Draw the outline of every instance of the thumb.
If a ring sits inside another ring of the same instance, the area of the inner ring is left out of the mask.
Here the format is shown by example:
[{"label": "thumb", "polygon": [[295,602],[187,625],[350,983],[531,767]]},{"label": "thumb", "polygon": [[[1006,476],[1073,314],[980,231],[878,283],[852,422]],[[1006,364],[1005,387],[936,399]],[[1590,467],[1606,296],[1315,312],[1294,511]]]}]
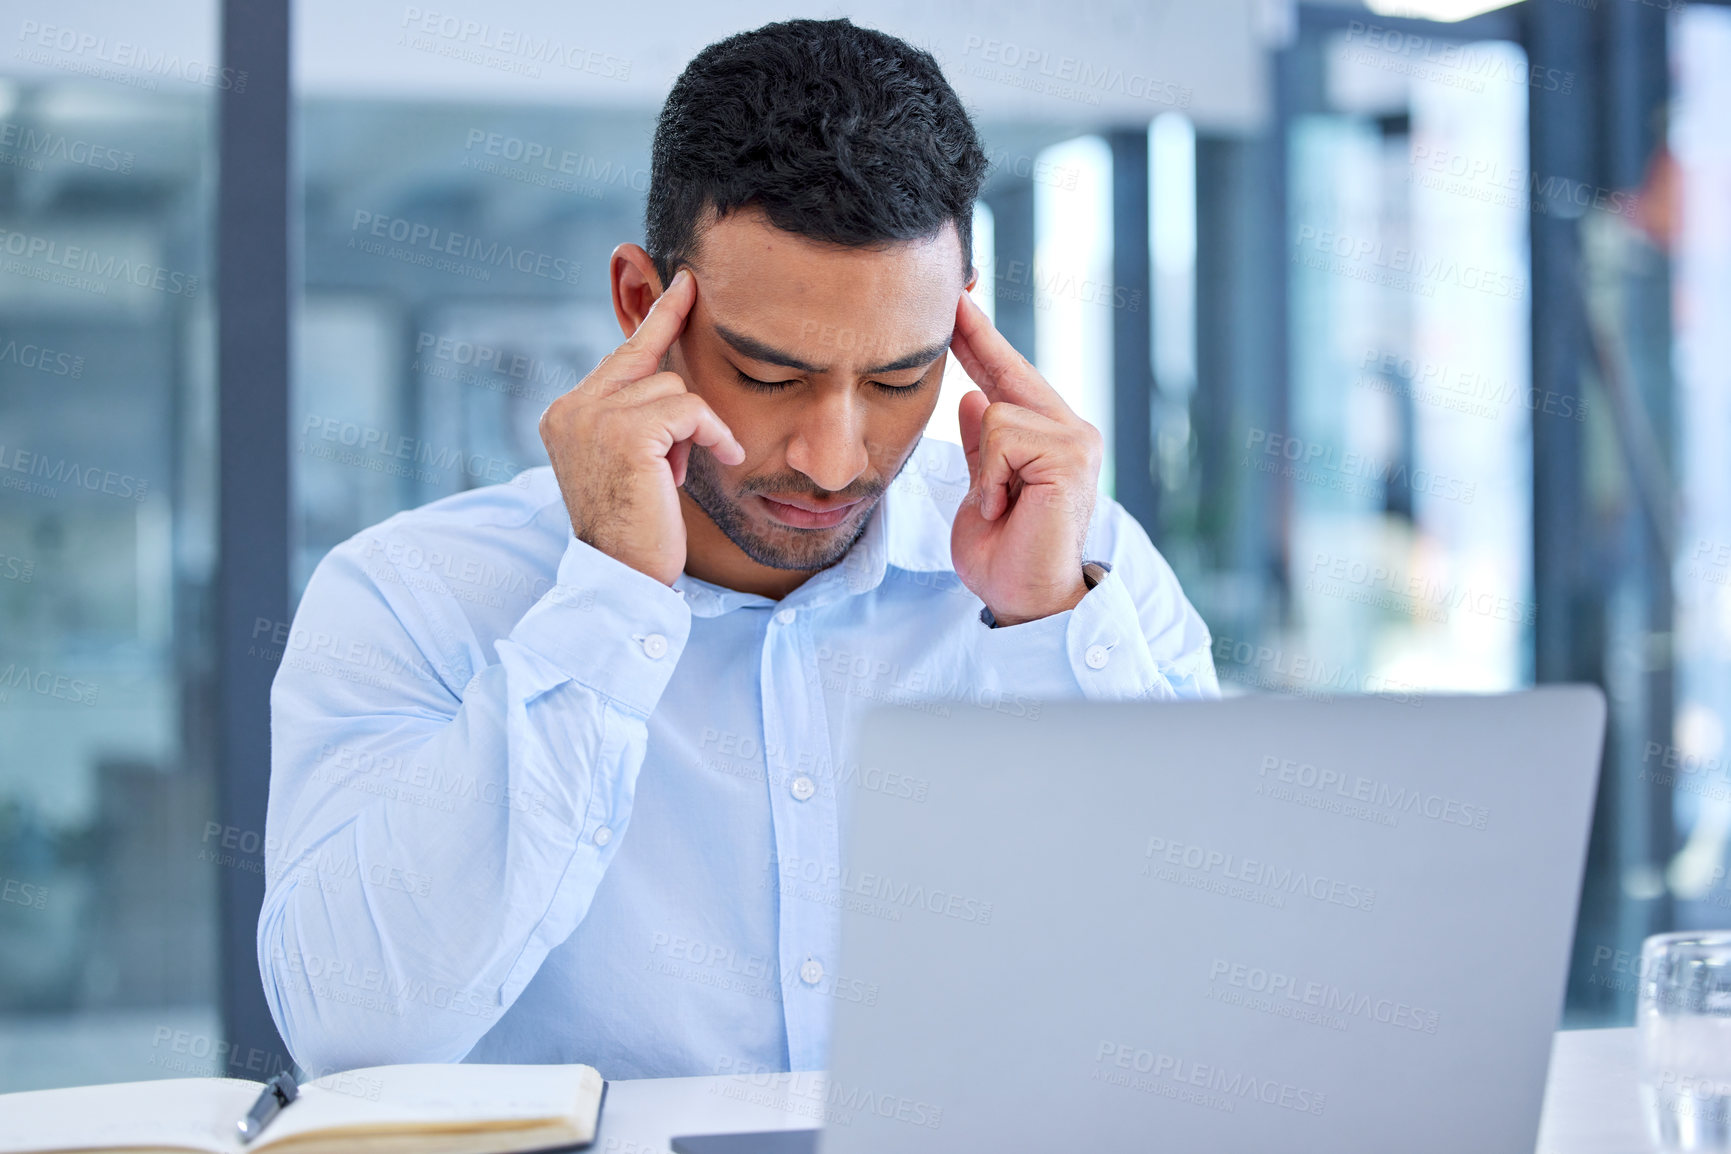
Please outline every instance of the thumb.
[{"label": "thumb", "polygon": [[982,391],[973,389],[964,394],[958,405],[958,421],[961,441],[969,472],[970,490],[978,489],[980,468],[981,434],[984,413],[991,403]]}]

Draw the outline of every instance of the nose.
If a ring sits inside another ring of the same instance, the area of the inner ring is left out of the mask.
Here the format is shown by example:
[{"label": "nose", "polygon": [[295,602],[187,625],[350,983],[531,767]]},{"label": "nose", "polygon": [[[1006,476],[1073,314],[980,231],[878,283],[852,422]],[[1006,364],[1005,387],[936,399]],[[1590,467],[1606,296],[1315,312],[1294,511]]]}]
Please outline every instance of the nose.
[{"label": "nose", "polygon": [[811,480],[816,487],[831,492],[844,490],[867,470],[870,458],[865,436],[865,413],[854,388],[838,387],[818,391],[807,403],[792,434],[787,450],[788,464]]}]

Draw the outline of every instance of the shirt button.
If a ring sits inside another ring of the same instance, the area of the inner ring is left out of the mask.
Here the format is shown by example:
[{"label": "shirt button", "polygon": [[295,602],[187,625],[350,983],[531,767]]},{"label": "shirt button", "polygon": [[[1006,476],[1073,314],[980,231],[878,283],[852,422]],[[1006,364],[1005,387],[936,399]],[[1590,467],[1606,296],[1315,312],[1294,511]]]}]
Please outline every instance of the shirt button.
[{"label": "shirt button", "polygon": [[801,775],[793,780],[791,784],[791,791],[796,800],[805,801],[812,797],[815,792],[815,784],[809,776]]},{"label": "shirt button", "polygon": [[593,835],[593,841],[597,846],[604,847],[609,844],[612,839],[612,832],[607,826],[602,826],[597,829]]},{"label": "shirt button", "polygon": [[1085,650],[1085,662],[1090,668],[1098,670],[1102,668],[1108,663],[1109,653],[1106,647],[1099,645],[1094,645]]},{"label": "shirt button", "polygon": [[817,960],[808,958],[800,967],[799,974],[802,981],[808,985],[815,985],[822,980],[824,973],[823,966]]},{"label": "shirt button", "polygon": [[777,623],[785,625],[791,624],[795,619],[796,615],[795,610],[784,608],[777,611],[774,615],[774,619]]},{"label": "shirt button", "polygon": [[659,633],[652,633],[643,638],[642,645],[644,653],[652,659],[660,659],[665,655],[668,649],[667,639]]}]

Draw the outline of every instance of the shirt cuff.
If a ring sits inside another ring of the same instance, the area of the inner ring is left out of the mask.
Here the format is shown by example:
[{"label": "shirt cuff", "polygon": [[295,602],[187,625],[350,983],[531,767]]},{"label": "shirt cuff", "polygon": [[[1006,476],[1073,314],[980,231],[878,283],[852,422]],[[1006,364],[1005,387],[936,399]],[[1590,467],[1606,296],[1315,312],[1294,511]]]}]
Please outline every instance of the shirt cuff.
[{"label": "shirt cuff", "polygon": [[555,585],[517,622],[506,642],[534,653],[569,678],[645,717],[653,711],[671,678],[689,636],[692,615],[681,593],[572,536],[558,567]]},{"label": "shirt cuff", "polygon": [[981,630],[980,643],[986,660],[1006,682],[1013,679],[1016,691],[1043,701],[1076,697],[1078,688],[1087,699],[1111,701],[1174,697],[1173,691],[1159,671],[1143,635],[1139,614],[1121,575],[1113,569],[1073,609],[1030,622]]}]

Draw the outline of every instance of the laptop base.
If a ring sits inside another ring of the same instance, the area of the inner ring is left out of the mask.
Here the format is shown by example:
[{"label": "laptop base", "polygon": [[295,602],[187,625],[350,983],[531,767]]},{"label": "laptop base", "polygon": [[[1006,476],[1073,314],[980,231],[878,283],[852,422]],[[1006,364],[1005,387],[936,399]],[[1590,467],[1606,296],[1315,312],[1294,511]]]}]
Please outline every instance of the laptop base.
[{"label": "laptop base", "polygon": [[675,1137],[672,1141],[673,1154],[815,1154],[819,1131],[813,1129]]}]

